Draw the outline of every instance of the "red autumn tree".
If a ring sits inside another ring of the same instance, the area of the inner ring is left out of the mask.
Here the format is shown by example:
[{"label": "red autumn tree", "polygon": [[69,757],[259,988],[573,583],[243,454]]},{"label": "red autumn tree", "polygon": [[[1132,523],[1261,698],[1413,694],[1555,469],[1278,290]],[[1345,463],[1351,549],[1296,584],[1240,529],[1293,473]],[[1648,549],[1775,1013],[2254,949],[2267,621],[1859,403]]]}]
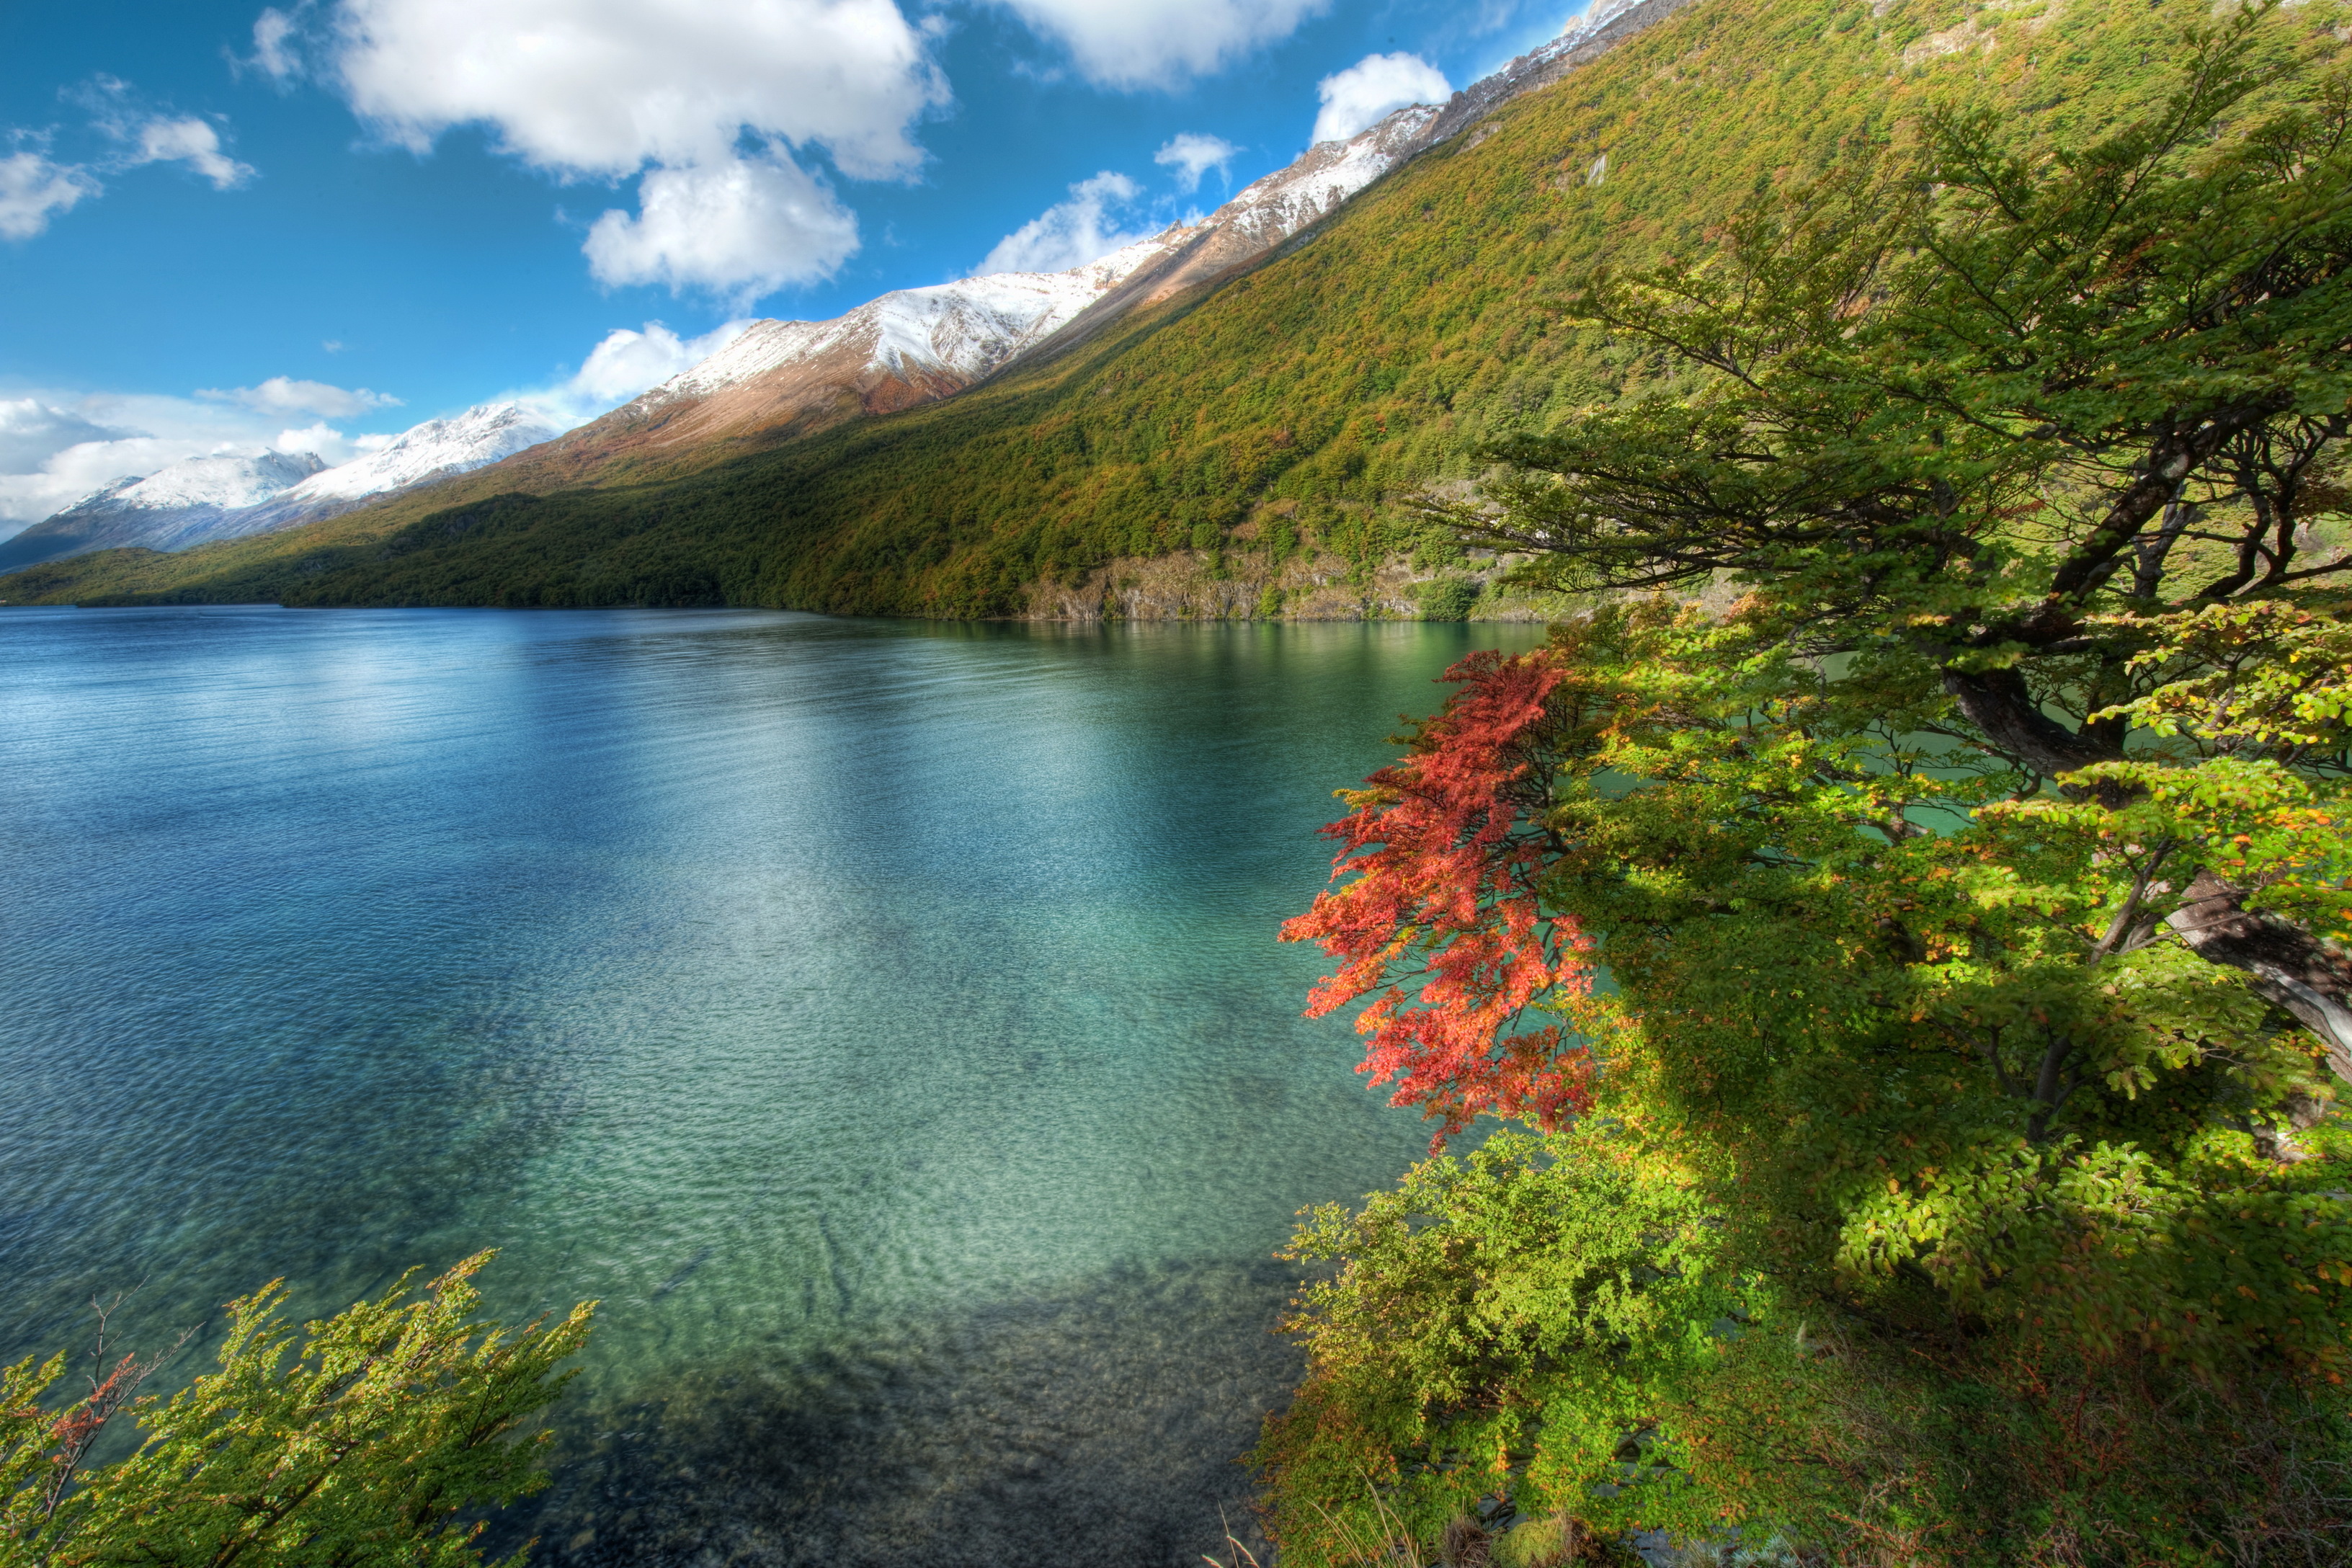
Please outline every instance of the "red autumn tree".
[{"label": "red autumn tree", "polygon": [[1323,831],[1341,843],[1333,878],[1346,882],[1283,926],[1284,940],[1317,942],[1340,966],[1313,989],[1308,1014],[1318,1017],[1370,995],[1356,1027],[1370,1037],[1361,1071],[1396,1086],[1391,1103],[1419,1106],[1441,1125],[1437,1143],[1483,1112],[1553,1123],[1585,1106],[1591,1062],[1581,1046],[1564,1046],[1559,1024],[1530,1026],[1529,1009],[1549,993],[1583,993],[1592,983],[1588,943],[1572,919],[1545,914],[1536,889],[1549,853],[1558,851],[1545,826],[1555,764],[1546,705],[1564,673],[1547,649],[1513,657],[1485,650],[1458,662],[1444,678],[1457,688],[1438,714],[1415,727],[1407,756],[1372,774],[1365,790],[1341,793],[1353,811]]}]

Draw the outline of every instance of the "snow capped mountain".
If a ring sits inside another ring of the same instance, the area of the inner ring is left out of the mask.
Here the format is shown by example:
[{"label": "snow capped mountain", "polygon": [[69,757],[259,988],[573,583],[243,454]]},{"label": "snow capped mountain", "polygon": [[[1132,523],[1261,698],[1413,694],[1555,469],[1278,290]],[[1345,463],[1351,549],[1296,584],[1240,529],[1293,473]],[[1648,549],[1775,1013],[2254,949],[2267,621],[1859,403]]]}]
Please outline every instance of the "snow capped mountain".
[{"label": "snow capped mountain", "polygon": [[1177,226],[1075,268],[1060,272],[997,274],[886,294],[840,317],[822,321],[761,321],[712,356],[648,392],[608,418],[646,416],[680,401],[707,399],[728,389],[793,373],[794,367],[856,357],[864,374],[908,382],[955,382],[954,390],[987,376],[1025,354],[1132,278],[1201,247],[1202,239],[1223,237],[1223,266],[1261,252],[1319,219],[1419,148],[1441,110],[1432,105],[1401,110],[1353,139],[1319,143],[1289,166],[1254,183],[1198,226]]},{"label": "snow capped mountain", "polygon": [[121,479],[0,543],[0,571],[94,550],[131,545],[177,550],[208,536],[226,521],[248,515],[325,467],[314,454],[264,452],[257,454],[219,454],[184,459],[148,476]]},{"label": "snow capped mountain", "polygon": [[1398,110],[1351,139],[1318,143],[1291,164],[1252,184],[1209,217],[1207,227],[1228,230],[1271,246],[1316,222],[1426,144],[1427,134],[1443,111],[1438,105],[1413,105]]},{"label": "snow capped mountain", "polygon": [[280,504],[289,506],[342,502],[408,488],[446,475],[482,467],[559,436],[560,428],[518,403],[500,403],[477,406],[454,418],[431,420],[416,426],[381,448],[351,462],[320,471],[285,491]]},{"label": "snow capped mountain", "polygon": [[185,459],[152,474],[118,481],[0,543],[0,572],[101,549],[132,546],[173,552],[214,541],[273,531],[332,516],[369,500],[489,464],[553,437],[559,428],[517,403],[480,405],[453,418],[425,421],[375,451],[330,469],[313,453],[218,455]]},{"label": "snow capped mountain", "polygon": [[148,477],[121,479],[55,515],[58,518],[103,511],[157,511],[194,509],[227,510],[247,507],[272,498],[322,470],[325,465],[313,453],[286,454],[272,451],[251,455],[215,455],[182,459]]},{"label": "snow capped mountain", "polygon": [[873,365],[900,373],[945,371],[975,379],[987,374],[1072,318],[1120,279],[1165,251],[1165,237],[1138,243],[1076,268],[1051,274],[999,274],[886,294],[839,318],[819,322],[761,321],[709,358],[642,395],[636,403],[651,406],[678,397],[703,397],[794,363],[850,347],[862,352]]},{"label": "snow capped mountain", "polygon": [[953,395],[1031,354],[1084,317],[1123,311],[1232,269],[1297,234],[1424,145],[1441,111],[1433,106],[1403,109],[1355,138],[1318,144],[1291,165],[1255,183],[1198,225],[1175,226],[1079,267],[1061,272],[995,274],[885,294],[837,318],[820,321],[761,321],[705,360],[551,447],[550,460],[573,480],[617,458],[746,437],[772,439],[812,431],[859,413],[885,413]]}]

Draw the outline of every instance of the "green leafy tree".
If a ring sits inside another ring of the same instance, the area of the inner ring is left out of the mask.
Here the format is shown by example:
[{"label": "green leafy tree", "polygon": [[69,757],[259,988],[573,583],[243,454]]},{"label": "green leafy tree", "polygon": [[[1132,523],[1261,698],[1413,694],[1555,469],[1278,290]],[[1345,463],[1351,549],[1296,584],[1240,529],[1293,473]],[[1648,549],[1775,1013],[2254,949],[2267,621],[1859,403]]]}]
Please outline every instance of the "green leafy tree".
[{"label": "green leafy tree", "polygon": [[[413,1270],[379,1298],[304,1326],[300,1345],[278,1314],[287,1294],[277,1281],[232,1304],[218,1367],[166,1401],[138,1393],[163,1358],[108,1360],[103,1315],[88,1394],[56,1410],[38,1401],[66,1373],[67,1356],[25,1360],[0,1372],[0,1564],[37,1568],[125,1563],[222,1568],[236,1565],[467,1568],[480,1562],[475,1510],[510,1502],[547,1484],[537,1458],[549,1435],[521,1436],[573,1374],[555,1369],[585,1343],[593,1303],[511,1333],[473,1318],[479,1296],[469,1281],[493,1254],[467,1258],[412,1297]],[[127,1414],[144,1436],[133,1454],[91,1469],[83,1463],[110,1420]]]},{"label": "green leafy tree", "polygon": [[[2011,147],[1989,110],[1930,115],[1917,157],[1861,156],[1833,176],[1738,219],[1706,259],[1597,280],[1574,304],[1580,315],[1709,374],[1696,395],[1643,397],[1493,449],[1514,471],[1491,490],[1500,515],[1451,512],[1470,537],[1538,555],[1528,578],[1559,587],[1659,588],[1726,577],[1754,588],[1775,631],[1814,656],[1846,655],[1906,707],[1939,689],[1950,710],[1930,716],[1958,741],[2042,779],[2124,763],[2137,705],[2181,676],[2213,609],[2352,584],[2352,556],[2324,525],[2345,515],[2345,443],[2352,420],[2352,79],[2332,72],[2228,136],[2214,132],[2303,74],[2265,5],[2196,38],[2183,84],[2158,110],[2079,151]],[[2232,940],[2207,947],[2326,1039],[2352,1075],[2352,967],[2280,921],[2235,921]],[[2286,747],[2233,729],[2202,747],[2342,771],[2342,738]],[[2325,679],[2326,660],[2278,666],[2249,641],[2230,679]],[[2247,892],[2210,866],[2201,893],[2235,910]],[[2131,786],[2117,773],[2100,791],[2113,800]],[[2200,747],[2195,726],[2173,725],[2174,739]]]},{"label": "green leafy tree", "polygon": [[1341,960],[1317,1008],[1367,999],[1368,1069],[1453,1129],[1488,1110],[1561,1129],[1428,1166],[1358,1215],[1317,1215],[1297,1246],[1342,1268],[1300,1301],[1310,1381],[1260,1447],[1285,1547],[1329,1561],[1371,1506],[1433,1540],[1496,1510],[1718,1536],[1852,1563],[2338,1561],[2347,1521],[2343,1379],[2352,1362],[2352,1214],[2330,1103],[2352,1067],[2346,1011],[2352,848],[2340,443],[2352,425],[2352,97],[2258,9],[2190,39],[2179,89],[2144,116],[2076,148],[2016,147],[1988,119],[1955,112],[1739,218],[1705,258],[1591,284],[1573,308],[1684,369],[1673,387],[1495,448],[1507,471],[1451,517],[1470,539],[1525,553],[1524,577],[1602,597],[1536,654],[1465,662],[1455,695],[1337,825],[1341,884],[1287,930]]}]

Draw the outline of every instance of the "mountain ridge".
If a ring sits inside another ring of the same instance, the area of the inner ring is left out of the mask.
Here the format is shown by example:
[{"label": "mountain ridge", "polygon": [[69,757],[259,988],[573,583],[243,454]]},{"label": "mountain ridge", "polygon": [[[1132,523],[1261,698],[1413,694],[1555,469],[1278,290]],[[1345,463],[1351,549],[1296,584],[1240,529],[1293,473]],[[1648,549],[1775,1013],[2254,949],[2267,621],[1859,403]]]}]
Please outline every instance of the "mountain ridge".
[{"label": "mountain ridge", "polygon": [[557,427],[517,402],[481,405],[450,418],[424,421],[381,447],[346,463],[330,468],[314,453],[215,454],[180,460],[148,476],[121,479],[0,542],[0,570],[39,564],[100,549],[130,547],[169,552],[289,528],[331,517],[463,471],[482,467],[558,435]]},{"label": "mountain ridge", "polygon": [[[551,442],[528,464],[497,476],[522,487],[596,482],[680,454],[716,462],[732,447],[773,444],[822,432],[847,419],[898,412],[957,395],[1034,356],[1083,339],[1095,326],[1251,263],[1315,223],[1423,147],[1444,112],[1439,106],[1415,105],[1396,110],[1353,137],[1315,144],[1288,164],[1252,183],[1197,224],[1179,224],[1087,263],[1055,273],[993,274],[886,293],[835,318],[816,321],[762,320],[695,366]],[[956,330],[992,319],[996,330]]]},{"label": "mountain ridge", "polygon": [[[497,468],[300,531],[163,558],[120,552],[0,581],[0,597],[115,603],[271,598],[285,604],[754,604],[860,614],[1068,616],[1405,614],[1470,596],[1490,614],[1497,563],[1463,554],[1409,504],[1418,491],[1475,479],[1478,443],[1671,383],[1654,356],[1561,319],[1549,303],[1597,265],[1630,266],[1694,247],[1769,184],[1818,174],[1933,104],[1983,103],[2018,125],[2076,136],[2158,92],[2181,26],[2203,17],[2198,0],[2071,0],[2063,8],[1963,0],[1696,0],[1528,64],[1551,79],[1515,97],[1448,106],[1462,133],[1425,148],[1330,216],[1237,272],[1074,332],[952,397],[678,473],[649,464],[592,487],[530,494]],[[2352,10],[2343,0],[2312,0],[2275,23],[2311,50],[2340,50]],[[1967,23],[1968,48],[1914,52]]]}]

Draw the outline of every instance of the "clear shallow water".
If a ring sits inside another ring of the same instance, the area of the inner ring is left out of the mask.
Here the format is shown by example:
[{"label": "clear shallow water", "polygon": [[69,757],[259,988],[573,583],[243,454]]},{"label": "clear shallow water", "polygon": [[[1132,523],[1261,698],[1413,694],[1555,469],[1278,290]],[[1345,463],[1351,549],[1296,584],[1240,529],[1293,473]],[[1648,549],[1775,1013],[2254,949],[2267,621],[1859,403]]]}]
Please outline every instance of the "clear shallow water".
[{"label": "clear shallow water", "polygon": [[1331,791],[1378,765],[1398,713],[1434,706],[1433,676],[1473,646],[1528,646],[1536,628],[1443,626],[956,627],[752,613],[288,612],[246,609],[0,613],[0,1356],[68,1342],[89,1295],[149,1279],[133,1310],[151,1337],[278,1274],[313,1313],[487,1245],[505,1248],[485,1285],[500,1312],[603,1299],[587,1368],[562,1415],[562,1479],[500,1531],[541,1536],[541,1563],[1195,1563],[1247,1506],[1240,1454],[1297,1371],[1271,1328],[1292,1277],[1268,1257],[1302,1204],[1353,1197],[1390,1179],[1423,1148],[1425,1129],[1362,1089],[1347,1026],[1297,1016],[1317,957],[1272,941],[1323,879]]}]

